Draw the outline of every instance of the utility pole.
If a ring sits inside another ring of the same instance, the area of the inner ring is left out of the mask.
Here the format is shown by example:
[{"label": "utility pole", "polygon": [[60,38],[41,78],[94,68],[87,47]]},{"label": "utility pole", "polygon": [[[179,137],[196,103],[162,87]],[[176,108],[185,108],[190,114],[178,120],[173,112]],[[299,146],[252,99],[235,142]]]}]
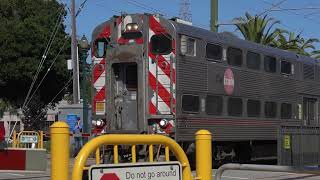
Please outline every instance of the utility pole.
[{"label": "utility pole", "polygon": [[71,0],[71,17],[72,25],[71,44],[71,54],[73,65],[73,104],[78,104],[79,102],[79,85],[78,76],[79,76],[78,65],[77,50],[77,46],[76,29],[76,25],[75,6],[75,0]]},{"label": "utility pole", "polygon": [[210,23],[211,31],[216,32],[218,32],[218,21],[217,23],[218,19],[218,0],[211,0],[211,18]]}]

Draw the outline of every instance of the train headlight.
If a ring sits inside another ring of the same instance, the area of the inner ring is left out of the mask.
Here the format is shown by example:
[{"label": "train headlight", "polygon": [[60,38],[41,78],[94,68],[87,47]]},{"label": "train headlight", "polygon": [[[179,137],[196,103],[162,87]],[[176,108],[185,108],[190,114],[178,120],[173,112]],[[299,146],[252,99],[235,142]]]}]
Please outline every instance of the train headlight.
[{"label": "train headlight", "polygon": [[161,119],[159,123],[160,128],[166,128],[168,124],[169,123],[167,119]]},{"label": "train headlight", "polygon": [[138,30],[138,24],[133,24],[133,30]]},{"label": "train headlight", "polygon": [[126,31],[137,31],[138,29],[138,24],[134,23],[128,23],[126,26]]},{"label": "train headlight", "polygon": [[101,127],[105,124],[104,123],[103,120],[100,119],[96,121],[96,126]]}]

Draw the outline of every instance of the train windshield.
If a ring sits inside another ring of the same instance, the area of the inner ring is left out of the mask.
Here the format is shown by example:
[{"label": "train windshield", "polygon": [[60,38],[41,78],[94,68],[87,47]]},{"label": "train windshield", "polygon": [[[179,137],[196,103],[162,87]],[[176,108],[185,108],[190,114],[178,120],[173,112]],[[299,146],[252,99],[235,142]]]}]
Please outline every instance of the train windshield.
[{"label": "train windshield", "polygon": [[94,53],[95,57],[100,58],[104,57],[106,52],[107,44],[108,46],[109,39],[99,39],[95,41],[95,45],[96,49],[95,47],[96,51]]},{"label": "train windshield", "polygon": [[169,54],[172,50],[172,37],[168,34],[167,34],[161,33],[163,34],[153,35],[151,38],[151,52],[154,54],[163,54],[161,55]]}]

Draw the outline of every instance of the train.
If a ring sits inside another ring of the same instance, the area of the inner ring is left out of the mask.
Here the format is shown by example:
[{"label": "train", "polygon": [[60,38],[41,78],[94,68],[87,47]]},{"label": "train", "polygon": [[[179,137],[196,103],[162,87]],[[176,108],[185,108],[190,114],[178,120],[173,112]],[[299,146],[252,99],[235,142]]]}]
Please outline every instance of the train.
[{"label": "train", "polygon": [[217,33],[191,25],[190,23],[177,18],[168,19],[160,15],[144,13],[145,14],[123,14],[112,17],[95,28],[92,34],[92,61],[93,65],[92,78],[93,97],[92,106],[92,121],[96,124],[103,125],[105,133],[132,133],[161,134],[171,137],[181,144],[193,163],[195,150],[194,143],[195,132],[200,129],[207,129],[212,133],[213,145],[213,161],[218,163],[229,162],[248,162],[255,159],[277,157],[278,133],[280,126],[319,127],[320,75],[320,60],[248,41],[232,36],[227,33]]}]

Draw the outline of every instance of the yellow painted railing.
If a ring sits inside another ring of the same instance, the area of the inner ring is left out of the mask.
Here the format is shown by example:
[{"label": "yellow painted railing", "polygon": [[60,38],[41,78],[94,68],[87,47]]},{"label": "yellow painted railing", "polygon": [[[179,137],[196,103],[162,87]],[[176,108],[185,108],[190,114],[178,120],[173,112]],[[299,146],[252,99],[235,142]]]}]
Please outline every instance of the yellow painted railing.
[{"label": "yellow painted railing", "polygon": [[[15,148],[28,148],[43,149],[43,131],[35,132],[37,131],[22,131],[18,133],[15,131],[14,130],[13,136],[13,140],[12,147]],[[34,138],[35,136],[37,141],[32,143],[21,142],[21,138]]]},{"label": "yellow painted railing", "polygon": [[[161,135],[143,135],[139,134],[135,135],[131,134],[111,134],[109,135],[102,135],[91,140],[81,149],[76,158],[74,163],[72,175],[72,180],[82,180],[83,172],[84,169],[88,169],[85,165],[87,160],[91,153],[95,152],[96,156],[96,164],[100,164],[100,152],[99,147],[103,145],[113,145],[113,160],[114,164],[119,164],[118,153],[118,145],[131,145],[132,163],[136,163],[136,145],[149,145],[149,162],[154,162],[153,151],[154,145],[165,146],[165,160],[169,162],[169,150],[173,153],[182,166],[182,176],[183,180],[190,180],[194,179],[192,175],[190,165],[187,157],[180,145],[171,138]],[[51,131],[51,149],[52,155],[51,180],[68,180],[69,178],[68,168],[69,164],[69,147],[66,143],[70,143],[65,139],[69,139],[68,125],[63,122],[57,122],[50,127]],[[196,179],[207,180],[212,179],[211,146],[211,133],[205,130],[201,130],[196,133],[196,139],[197,175]]]}]

